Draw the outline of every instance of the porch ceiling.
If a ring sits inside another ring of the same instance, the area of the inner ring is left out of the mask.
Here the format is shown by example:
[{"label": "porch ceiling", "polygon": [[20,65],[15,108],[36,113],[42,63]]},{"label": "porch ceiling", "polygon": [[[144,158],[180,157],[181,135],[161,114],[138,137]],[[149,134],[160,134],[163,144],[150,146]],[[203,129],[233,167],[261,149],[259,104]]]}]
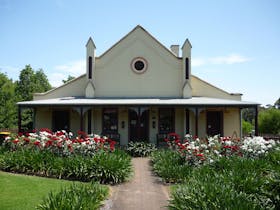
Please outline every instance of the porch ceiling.
[{"label": "porch ceiling", "polygon": [[43,100],[25,101],[16,103],[20,106],[25,107],[50,106],[174,106],[197,107],[201,107],[210,106],[215,107],[219,106],[242,107],[254,107],[259,105],[258,103],[252,102],[222,99],[205,97],[194,97],[186,99],[180,98],[171,99],[165,98],[143,98],[139,99],[119,98],[93,98],[71,97],[65,97],[63,98],[56,98]]}]

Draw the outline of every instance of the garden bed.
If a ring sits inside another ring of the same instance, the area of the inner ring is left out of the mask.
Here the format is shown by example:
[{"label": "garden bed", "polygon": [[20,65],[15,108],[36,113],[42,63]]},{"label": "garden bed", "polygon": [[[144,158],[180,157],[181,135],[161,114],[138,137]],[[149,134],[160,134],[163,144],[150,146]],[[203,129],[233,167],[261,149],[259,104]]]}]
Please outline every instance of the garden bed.
[{"label": "garden bed", "polygon": [[155,173],[159,175],[164,181],[176,184],[172,188],[171,198],[169,208],[172,209],[280,209],[280,153],[279,146],[275,141],[271,140],[267,141],[260,137],[248,138],[243,140],[215,137],[211,137],[206,140],[201,140],[187,135],[184,143],[176,137],[172,136],[172,138],[166,140],[169,146],[169,150],[164,150],[153,153],[152,158],[153,166]]},{"label": "garden bed", "polygon": [[114,184],[123,182],[127,180],[131,177],[132,172],[131,157],[123,151],[115,149],[115,141],[95,135],[89,136],[82,132],[79,132],[79,137],[72,139],[72,135],[63,131],[53,133],[47,129],[43,129],[37,133],[31,133],[15,135],[6,138],[0,152],[0,169],[4,171],[49,177],[61,179],[65,179],[83,181],[95,181],[101,183],[107,183]]}]

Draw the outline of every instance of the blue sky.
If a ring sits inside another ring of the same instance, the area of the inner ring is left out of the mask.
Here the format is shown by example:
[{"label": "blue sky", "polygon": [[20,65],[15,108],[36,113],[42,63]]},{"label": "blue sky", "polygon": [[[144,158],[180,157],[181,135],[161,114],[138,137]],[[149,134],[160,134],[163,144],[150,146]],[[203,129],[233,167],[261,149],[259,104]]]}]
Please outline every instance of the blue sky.
[{"label": "blue sky", "polygon": [[157,0],[125,1],[89,0],[0,0],[0,71],[5,73],[14,80],[18,79],[19,72],[23,69],[26,64],[30,64],[35,70],[42,68],[53,86],[59,86],[68,75],[79,76],[85,72],[85,44],[91,35],[97,47],[97,56],[100,55],[139,24],[141,25],[163,44],[168,47],[173,44],[183,44],[187,37],[192,44],[192,74],[197,76],[229,92],[238,93],[243,93],[243,100],[258,102],[264,105],[274,103],[280,96],[280,1],[276,0],[192,0],[175,0],[171,1]]}]

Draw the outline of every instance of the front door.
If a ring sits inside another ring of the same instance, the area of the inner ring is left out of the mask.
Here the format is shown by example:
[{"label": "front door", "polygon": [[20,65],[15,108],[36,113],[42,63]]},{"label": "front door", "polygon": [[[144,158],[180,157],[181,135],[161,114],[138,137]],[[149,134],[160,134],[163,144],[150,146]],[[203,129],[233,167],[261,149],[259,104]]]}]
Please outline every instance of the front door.
[{"label": "front door", "polygon": [[207,134],[208,136],[212,136],[220,134],[222,137],[223,135],[223,112],[219,111],[208,111],[207,114]]},{"label": "front door", "polygon": [[149,141],[149,109],[144,107],[134,107],[129,109],[129,133],[130,141]]},{"label": "front door", "polygon": [[70,129],[70,120],[69,111],[53,111],[53,128],[52,126],[53,131],[66,130],[68,133]]}]

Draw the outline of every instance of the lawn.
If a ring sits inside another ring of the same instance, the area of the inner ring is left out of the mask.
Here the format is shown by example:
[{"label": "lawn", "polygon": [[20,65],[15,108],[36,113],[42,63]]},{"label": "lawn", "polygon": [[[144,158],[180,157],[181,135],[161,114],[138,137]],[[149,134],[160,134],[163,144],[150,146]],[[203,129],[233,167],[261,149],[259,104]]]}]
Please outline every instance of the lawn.
[{"label": "lawn", "polygon": [[59,191],[62,187],[66,186],[70,186],[73,182],[69,181],[54,179],[23,175],[15,174],[8,173],[0,171],[0,209],[6,209],[4,210],[14,209],[12,210],[18,209],[22,210],[27,209],[25,210],[35,209],[36,206],[41,203],[43,198],[47,196],[50,191],[54,191],[55,192]]}]

